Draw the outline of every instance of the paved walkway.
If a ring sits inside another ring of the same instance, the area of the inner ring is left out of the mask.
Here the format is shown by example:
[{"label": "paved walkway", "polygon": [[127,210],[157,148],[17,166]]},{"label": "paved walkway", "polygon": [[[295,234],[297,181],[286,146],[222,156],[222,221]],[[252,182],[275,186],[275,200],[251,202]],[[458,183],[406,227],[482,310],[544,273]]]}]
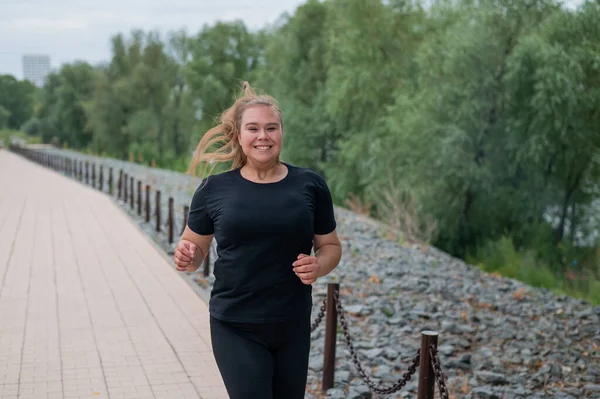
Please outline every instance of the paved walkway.
[{"label": "paved walkway", "polygon": [[0,398],[38,399],[49,398],[163,398],[176,399],[195,398],[214,399],[227,397],[211,353],[207,306],[129,219],[108,197],[99,192],[5,150],[0,150]]}]

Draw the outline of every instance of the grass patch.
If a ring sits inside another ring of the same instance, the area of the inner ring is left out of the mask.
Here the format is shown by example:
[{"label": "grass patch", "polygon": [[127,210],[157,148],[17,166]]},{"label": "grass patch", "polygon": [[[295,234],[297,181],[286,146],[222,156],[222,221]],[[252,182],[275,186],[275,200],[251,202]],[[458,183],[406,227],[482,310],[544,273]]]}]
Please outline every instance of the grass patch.
[{"label": "grass patch", "polygon": [[600,281],[595,270],[566,267],[562,265],[550,265],[537,251],[530,249],[521,251],[516,249],[510,237],[504,237],[498,240],[486,243],[473,254],[466,257],[466,261],[477,266],[488,273],[496,272],[506,277],[513,278],[532,286],[545,288],[559,294],[564,294],[574,297],[583,299],[594,305],[600,304]]}]

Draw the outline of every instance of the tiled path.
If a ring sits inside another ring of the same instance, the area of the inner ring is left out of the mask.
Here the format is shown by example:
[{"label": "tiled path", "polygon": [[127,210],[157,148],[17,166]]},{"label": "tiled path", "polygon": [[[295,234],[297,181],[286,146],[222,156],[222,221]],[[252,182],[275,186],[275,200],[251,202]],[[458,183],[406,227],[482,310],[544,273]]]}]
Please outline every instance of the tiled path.
[{"label": "tiled path", "polygon": [[169,263],[116,205],[106,195],[5,150],[0,150],[0,398],[36,398],[171,398],[227,398],[211,352],[207,306]]}]

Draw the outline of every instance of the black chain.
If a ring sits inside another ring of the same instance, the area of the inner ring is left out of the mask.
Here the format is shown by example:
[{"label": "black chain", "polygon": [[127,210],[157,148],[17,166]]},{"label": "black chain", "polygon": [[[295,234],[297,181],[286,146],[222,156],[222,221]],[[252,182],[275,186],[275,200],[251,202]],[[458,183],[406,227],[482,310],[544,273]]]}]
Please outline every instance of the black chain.
[{"label": "black chain", "polygon": [[315,331],[321,322],[324,316],[326,310],[326,306],[327,298],[325,298],[322,303],[320,310],[315,320],[312,324],[311,329],[311,333]]},{"label": "black chain", "polygon": [[339,292],[335,292],[334,295],[336,306],[346,343],[350,351],[353,363],[363,379],[374,392],[385,395],[397,392],[406,385],[411,378],[413,374],[415,374],[420,362],[420,352],[418,349],[415,356],[412,360],[407,372],[403,374],[403,377],[397,381],[397,383],[389,387],[386,387],[378,385],[367,375],[359,361],[348,330],[348,326],[339,296]]},{"label": "black chain", "polygon": [[432,345],[429,349],[431,362],[432,362],[432,367],[434,374],[435,379],[439,389],[441,398],[444,399],[448,399],[449,397],[448,391],[446,387],[444,374],[441,368],[440,362],[437,356],[437,352]]}]

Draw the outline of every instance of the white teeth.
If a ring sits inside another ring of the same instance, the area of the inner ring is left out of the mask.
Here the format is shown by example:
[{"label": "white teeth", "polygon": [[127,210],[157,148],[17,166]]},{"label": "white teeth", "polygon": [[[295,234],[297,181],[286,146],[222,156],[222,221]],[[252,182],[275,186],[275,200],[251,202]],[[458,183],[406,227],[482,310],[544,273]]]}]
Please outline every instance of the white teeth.
[{"label": "white teeth", "polygon": [[262,150],[266,150],[271,148],[271,146],[256,146],[255,148]]}]

